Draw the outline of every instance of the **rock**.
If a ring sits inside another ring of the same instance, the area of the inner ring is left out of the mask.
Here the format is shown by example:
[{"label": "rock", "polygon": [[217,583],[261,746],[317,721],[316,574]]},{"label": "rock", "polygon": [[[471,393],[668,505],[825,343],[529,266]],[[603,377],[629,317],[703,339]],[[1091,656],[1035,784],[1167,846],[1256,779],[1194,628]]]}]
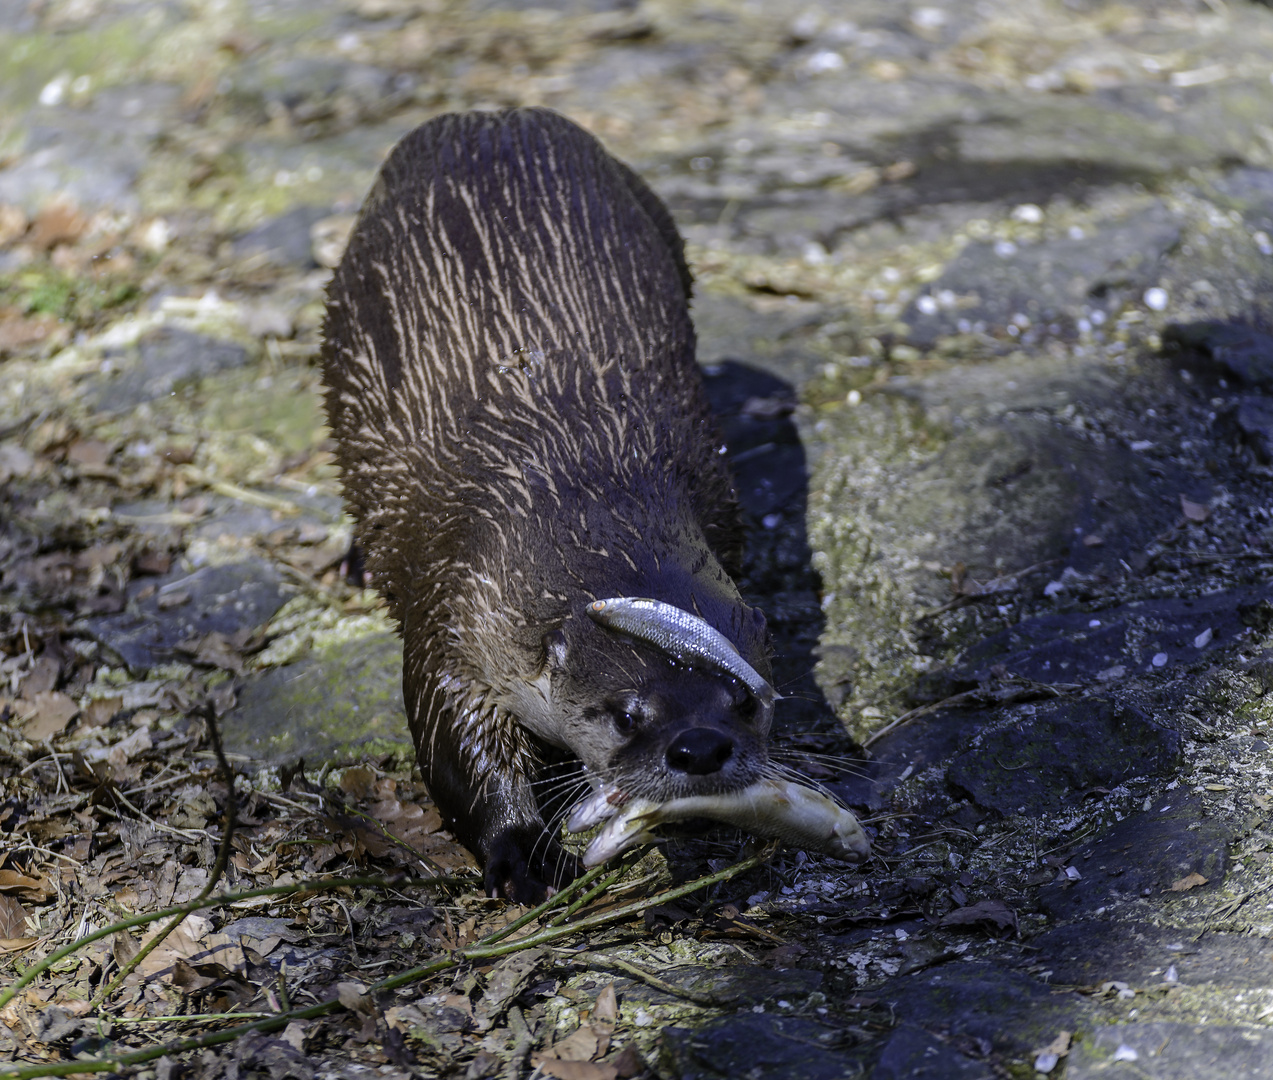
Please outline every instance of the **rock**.
[{"label": "rock", "polygon": [[1228,864],[1228,849],[1237,825],[1205,814],[1199,798],[1178,791],[1156,798],[1149,809],[1110,826],[1096,841],[1082,845],[1085,857],[1075,863],[1081,877],[1054,882],[1039,891],[1039,905],[1049,916],[1060,920],[1091,917],[1095,910],[1130,904],[1152,905],[1189,874],[1197,874],[1212,884],[1223,878]]},{"label": "rock", "polygon": [[663,1031],[660,1044],[660,1065],[667,1074],[691,1080],[706,1080],[713,1077],[730,1078],[745,1076],[752,1080],[785,1080],[796,1075],[804,1080],[837,1080],[860,1072],[855,1057],[839,1049],[841,1034],[837,1028],[796,1016],[742,1013],[706,1024],[695,1030],[669,1026]]},{"label": "rock", "polygon": [[1254,390],[1273,391],[1273,336],[1253,327],[1229,322],[1205,321],[1196,323],[1170,326],[1164,336],[1164,347],[1169,353],[1178,355],[1212,378],[1229,377]]},{"label": "rock", "polygon": [[941,276],[907,310],[903,318],[910,327],[909,340],[920,345],[929,345],[942,335],[970,331],[1002,333],[1024,315],[1027,327],[1055,324],[1071,335],[1077,322],[1095,309],[1118,308],[1130,296],[1137,296],[1159,278],[1159,260],[1180,239],[1181,229],[1163,204],[1157,203],[1120,219],[1100,222],[1081,230],[1082,235],[1057,237],[1034,243],[1004,241],[968,244],[946,267]]},{"label": "rock", "polygon": [[412,752],[401,691],[401,642],[395,634],[375,634],[318,650],[308,659],[247,678],[239,694],[237,706],[221,720],[226,749],[269,763],[293,763],[300,757],[312,765],[373,750],[396,750],[405,755]]},{"label": "rock", "polygon": [[913,1023],[901,1022],[893,1029],[870,1075],[870,1080],[993,1080],[998,1074],[992,1065],[966,1056],[946,1041],[939,1039],[923,1028]]},{"label": "rock", "polygon": [[[207,567],[189,574],[175,573],[160,579],[144,579],[131,585],[129,608],[122,613],[86,619],[86,625],[93,638],[119,656],[135,672],[186,658],[175,650],[178,644],[215,632],[229,637],[255,629],[265,623],[284,603],[290,592],[273,566],[257,558],[237,562]],[[142,599],[135,598],[142,589],[152,590]]]},{"label": "rock", "polygon": [[[1057,985],[1098,986],[1110,980],[1140,988],[1166,987],[1259,990],[1268,987],[1268,957],[1262,939],[1253,935],[1205,929],[1196,912],[1184,912],[1184,917],[1164,926],[1138,920],[1087,920],[1064,924],[1031,938],[1031,945],[1039,959],[1051,972],[1049,980]],[[1089,861],[1076,863],[1082,872]]]},{"label": "rock", "polygon": [[1149,720],[1139,710],[1095,697],[1080,700],[1045,703],[1033,708],[1034,715],[1025,718],[1009,717],[999,729],[980,735],[974,747],[954,759],[947,772],[948,782],[970,795],[979,806],[1005,815],[1053,813],[1073,804],[1094,788],[1111,789],[1131,777],[1170,775],[1181,763],[1182,736]]},{"label": "rock", "polygon": [[113,369],[109,374],[92,376],[88,381],[85,396],[98,409],[105,412],[121,412],[172,393],[181,386],[220,372],[245,365],[250,356],[242,345],[166,326],[144,337],[135,350],[107,352]]},{"label": "rock", "polygon": [[232,246],[235,257],[239,259],[251,259],[264,265],[309,269],[318,267],[312,252],[311,233],[312,226],[330,216],[330,211],[323,208],[302,206],[291,210],[257,227],[235,240]]},{"label": "rock", "polygon": [[1158,1080],[1194,1080],[1201,1077],[1221,1076],[1235,1080],[1267,1080],[1273,1076],[1273,1033],[1266,1028],[1246,1025],[1134,1022],[1101,1027],[1077,1042],[1068,1057],[1065,1080],[1140,1080],[1146,1076]]},{"label": "rock", "polygon": [[138,83],[101,89],[86,108],[38,107],[26,116],[26,138],[22,155],[0,170],[0,202],[17,204],[33,216],[54,193],[84,207],[136,211],[141,205],[135,188],[157,136],[173,124],[179,107],[180,89],[172,84]]}]

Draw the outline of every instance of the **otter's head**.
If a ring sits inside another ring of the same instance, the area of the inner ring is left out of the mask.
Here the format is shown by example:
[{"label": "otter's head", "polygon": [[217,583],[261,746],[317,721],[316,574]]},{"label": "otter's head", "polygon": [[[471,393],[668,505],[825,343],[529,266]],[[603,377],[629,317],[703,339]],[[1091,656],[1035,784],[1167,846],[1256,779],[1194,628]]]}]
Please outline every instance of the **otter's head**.
[{"label": "otter's head", "polygon": [[511,695],[507,703],[525,726],[545,740],[575,753],[595,780],[628,796],[660,801],[697,794],[709,794],[746,787],[764,774],[768,762],[767,745],[774,697],[766,682],[728,646],[734,664],[721,663],[692,636],[695,629],[727,641],[699,618],[677,611],[678,622],[695,624],[686,641],[668,640],[661,625],[654,634],[627,623],[623,631],[586,617],[571,617],[544,637],[544,662],[540,676]]}]

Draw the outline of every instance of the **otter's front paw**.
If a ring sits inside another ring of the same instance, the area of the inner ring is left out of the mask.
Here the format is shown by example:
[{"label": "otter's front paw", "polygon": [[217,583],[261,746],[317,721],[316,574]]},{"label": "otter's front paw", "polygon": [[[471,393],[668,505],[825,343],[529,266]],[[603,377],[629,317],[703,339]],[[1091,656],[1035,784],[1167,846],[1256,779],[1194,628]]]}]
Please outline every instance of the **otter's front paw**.
[{"label": "otter's front paw", "polygon": [[528,907],[539,904],[575,877],[578,871],[577,860],[565,852],[555,840],[546,840],[541,829],[532,836],[520,835],[520,830],[505,829],[495,837],[485,853],[484,885],[488,895],[503,898]]}]

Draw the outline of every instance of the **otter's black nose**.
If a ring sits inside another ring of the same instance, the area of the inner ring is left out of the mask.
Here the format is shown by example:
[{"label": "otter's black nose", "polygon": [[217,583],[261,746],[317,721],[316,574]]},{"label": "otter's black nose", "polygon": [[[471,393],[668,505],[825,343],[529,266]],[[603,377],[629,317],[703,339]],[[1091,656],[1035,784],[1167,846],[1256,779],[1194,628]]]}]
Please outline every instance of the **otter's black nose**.
[{"label": "otter's black nose", "polygon": [[733,740],[727,734],[708,728],[695,728],[681,733],[667,749],[666,760],[671,767],[679,771],[694,775],[704,775],[718,771],[731,756],[734,748]]}]

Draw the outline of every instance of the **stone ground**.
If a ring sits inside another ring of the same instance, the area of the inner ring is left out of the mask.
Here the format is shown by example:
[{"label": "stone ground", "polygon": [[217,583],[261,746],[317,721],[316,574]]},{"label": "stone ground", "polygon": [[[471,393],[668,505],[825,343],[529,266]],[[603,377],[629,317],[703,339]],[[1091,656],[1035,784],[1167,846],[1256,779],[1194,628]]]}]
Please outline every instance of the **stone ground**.
[{"label": "stone ground", "polygon": [[[859,871],[795,854],[746,879],[737,905],[779,942],[708,955],[673,924],[652,929],[643,957],[734,1002],[694,1009],[646,986],[620,992],[648,1067],[664,1077],[1273,1077],[1273,697],[1273,40],[1273,9],[1245,0],[936,0],[932,3],[520,0],[193,0],[177,7],[116,0],[0,1],[0,461],[5,668],[13,693],[38,670],[20,629],[54,617],[66,657],[44,690],[84,710],[109,692],[149,706],[163,684],[202,679],[246,768],[389,753],[402,741],[397,645],[373,598],[344,587],[336,569],[349,539],[322,426],[315,360],[324,282],[378,162],[403,132],[444,110],[545,103],[583,123],[646,176],[675,212],[696,269],[700,354],[737,473],[750,527],[746,589],[768,611],[778,649],[780,745],[872,822],[876,859]],[[666,849],[674,869],[703,855],[688,841]],[[866,754],[848,770],[816,754],[852,755]]]}]

